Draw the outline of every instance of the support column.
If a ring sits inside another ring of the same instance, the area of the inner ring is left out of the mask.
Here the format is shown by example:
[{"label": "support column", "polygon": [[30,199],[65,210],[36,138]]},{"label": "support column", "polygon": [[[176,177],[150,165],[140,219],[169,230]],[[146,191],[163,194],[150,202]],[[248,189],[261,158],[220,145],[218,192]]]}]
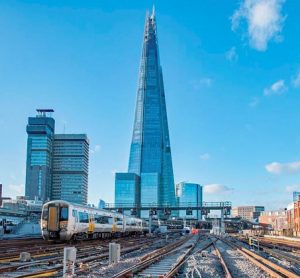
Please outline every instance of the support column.
[{"label": "support column", "polygon": [[149,212],[149,235],[152,235],[152,215],[150,211]]},{"label": "support column", "polygon": [[225,229],[224,216],[224,208],[222,208],[221,211],[221,218],[220,229],[220,233],[223,234],[225,233]]}]

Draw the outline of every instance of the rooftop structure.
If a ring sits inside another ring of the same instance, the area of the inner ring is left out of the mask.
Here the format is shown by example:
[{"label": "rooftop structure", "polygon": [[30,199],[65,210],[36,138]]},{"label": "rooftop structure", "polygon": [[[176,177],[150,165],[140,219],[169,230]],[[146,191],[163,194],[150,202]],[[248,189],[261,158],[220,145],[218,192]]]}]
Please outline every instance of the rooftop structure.
[{"label": "rooftop structure", "polygon": [[241,206],[237,207],[233,207],[232,210],[232,216],[235,217],[240,217],[249,221],[257,221],[262,211],[263,213],[264,209],[264,206]]}]

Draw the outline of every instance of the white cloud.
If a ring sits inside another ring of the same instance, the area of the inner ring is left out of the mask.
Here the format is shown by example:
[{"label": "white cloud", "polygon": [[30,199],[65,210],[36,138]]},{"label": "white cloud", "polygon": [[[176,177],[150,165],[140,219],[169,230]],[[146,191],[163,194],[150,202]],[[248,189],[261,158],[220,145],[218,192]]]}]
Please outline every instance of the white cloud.
[{"label": "white cloud", "polygon": [[237,61],[238,59],[238,55],[236,51],[236,47],[231,47],[225,54],[226,59],[231,62]]},{"label": "white cloud", "polygon": [[200,157],[202,160],[209,160],[211,157],[212,156],[208,153],[203,153],[205,154],[201,154]]},{"label": "white cloud", "polygon": [[91,154],[99,152],[101,150],[101,146],[99,145],[95,145],[94,148],[90,149],[90,152]]},{"label": "white cloud", "polygon": [[267,96],[276,95],[280,95],[287,91],[288,89],[289,88],[285,85],[285,81],[283,80],[278,80],[268,88],[265,88],[264,91],[264,95]]},{"label": "white cloud", "polygon": [[13,192],[11,193],[20,194],[24,194],[24,190],[25,188],[24,184],[16,185],[11,184],[9,185],[8,186],[9,190]]},{"label": "white cloud", "polygon": [[287,192],[291,193],[295,191],[300,191],[300,184],[295,184],[297,185],[292,185],[286,186],[286,190]]},{"label": "white cloud", "polygon": [[281,13],[283,4],[286,0],[243,0],[239,8],[234,13],[231,19],[232,21],[232,29],[235,30],[240,26],[243,20],[247,23],[247,35],[249,40],[250,46],[254,48],[259,51],[265,51],[267,48],[268,42],[272,40],[278,42],[282,40],[282,37],[280,36],[285,18]]},{"label": "white cloud", "polygon": [[233,191],[233,188],[230,188],[226,186],[219,184],[206,184],[208,185],[204,185],[204,193],[211,194],[225,194],[229,193]]},{"label": "white cloud", "polygon": [[292,85],[296,88],[299,88],[300,86],[300,69],[297,74],[293,79],[292,81]]},{"label": "white cloud", "polygon": [[249,106],[253,108],[257,106],[259,103],[259,99],[256,97],[255,97],[249,102]]},{"label": "white cloud", "polygon": [[297,162],[283,163],[273,162],[265,166],[265,169],[270,173],[278,175],[287,174],[295,174],[300,173],[300,161],[295,161]]}]

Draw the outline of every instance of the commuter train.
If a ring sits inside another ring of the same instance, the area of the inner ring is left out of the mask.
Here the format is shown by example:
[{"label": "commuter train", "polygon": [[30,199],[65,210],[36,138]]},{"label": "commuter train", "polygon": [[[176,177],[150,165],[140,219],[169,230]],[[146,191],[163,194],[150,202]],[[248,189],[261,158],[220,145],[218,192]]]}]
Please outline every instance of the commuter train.
[{"label": "commuter train", "polygon": [[82,240],[87,239],[105,238],[125,235],[140,234],[148,232],[148,223],[141,219],[102,209],[97,209],[60,200],[56,200],[44,203],[42,210],[41,225],[42,235],[45,240],[54,241]]}]

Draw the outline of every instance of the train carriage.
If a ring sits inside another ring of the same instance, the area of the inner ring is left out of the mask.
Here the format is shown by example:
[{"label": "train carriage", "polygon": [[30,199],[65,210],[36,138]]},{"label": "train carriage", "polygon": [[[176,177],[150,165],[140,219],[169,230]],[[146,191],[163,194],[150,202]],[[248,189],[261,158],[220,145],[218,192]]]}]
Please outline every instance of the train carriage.
[{"label": "train carriage", "polygon": [[67,241],[73,239],[104,238],[108,237],[144,233],[148,230],[146,222],[141,219],[102,209],[98,209],[71,203],[66,201],[59,200],[56,200],[45,203],[42,210],[41,229],[43,238],[47,240],[58,240]]}]

